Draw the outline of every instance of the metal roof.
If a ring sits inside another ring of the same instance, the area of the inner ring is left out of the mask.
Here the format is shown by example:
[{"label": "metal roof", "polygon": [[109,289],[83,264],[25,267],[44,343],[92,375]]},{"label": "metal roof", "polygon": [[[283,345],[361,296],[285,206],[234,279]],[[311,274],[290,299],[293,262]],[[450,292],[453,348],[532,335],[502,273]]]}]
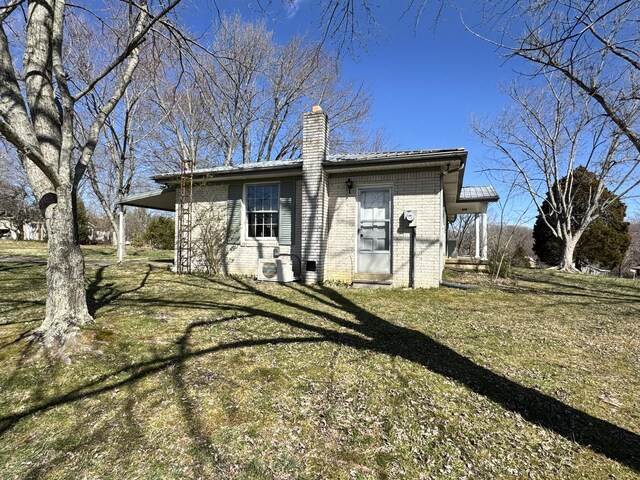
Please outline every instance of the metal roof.
[{"label": "metal roof", "polygon": [[[443,166],[445,199],[446,208],[450,215],[461,213],[474,213],[486,210],[487,203],[498,201],[499,197],[492,186],[479,186],[461,187],[467,153],[465,149],[418,150],[361,153],[357,154],[332,154],[322,164],[333,172],[341,172],[383,169],[402,167],[408,168],[438,165]],[[194,176],[207,179],[224,181],[229,178],[254,178],[253,173],[263,178],[286,175],[300,175],[302,167],[302,158],[293,159],[198,169],[194,171]],[[132,196],[121,199],[120,204],[167,210],[175,210],[175,188],[167,188]],[[151,177],[157,182],[171,184],[177,182],[180,176],[179,172],[158,175]]]},{"label": "metal roof", "polygon": [[176,197],[176,193],[174,188],[164,188],[137,194],[130,195],[120,198],[117,203],[121,205],[127,205],[131,206],[161,210],[166,211],[175,211]]},{"label": "metal roof", "polygon": [[468,186],[466,187],[462,187],[459,194],[459,201],[463,202],[468,201],[497,201],[499,197],[493,186]]},{"label": "metal roof", "polygon": [[[202,169],[195,169],[192,173],[196,176],[203,176],[213,174],[238,173],[253,171],[259,171],[286,168],[295,167],[302,164],[302,158],[293,159],[243,164],[228,166],[219,166]],[[169,172],[164,174],[155,175],[151,177],[155,181],[173,178],[180,176],[180,172]]]},{"label": "metal roof", "polygon": [[[372,152],[353,154],[329,154],[323,164],[328,165],[336,165],[363,162],[375,162],[411,160],[433,160],[452,155],[466,155],[466,150],[459,148],[453,149],[413,150],[404,151]],[[261,172],[286,168],[294,168],[302,165],[302,158],[282,160],[225,166],[219,166],[203,169],[197,169],[192,173],[197,177],[220,174],[233,174],[254,172]],[[156,181],[173,179],[180,176],[180,172],[169,172],[150,177]]]},{"label": "metal roof", "polygon": [[441,149],[419,150],[396,151],[380,152],[372,152],[353,154],[333,154],[327,156],[326,163],[336,163],[348,161],[390,160],[400,160],[418,157],[430,157],[446,155],[466,153],[466,149],[457,148],[455,149]]}]

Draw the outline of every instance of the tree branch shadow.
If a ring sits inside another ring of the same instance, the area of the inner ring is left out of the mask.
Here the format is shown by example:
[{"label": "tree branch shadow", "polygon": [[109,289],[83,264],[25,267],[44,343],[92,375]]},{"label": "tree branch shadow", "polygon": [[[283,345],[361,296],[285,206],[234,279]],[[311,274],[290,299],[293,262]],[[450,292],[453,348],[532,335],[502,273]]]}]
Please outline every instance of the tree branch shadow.
[{"label": "tree branch shadow", "polygon": [[[0,436],[4,435],[23,419],[56,407],[103,394],[171,368],[173,383],[181,393],[181,410],[195,445],[202,451],[211,443],[205,427],[187,393],[189,386],[184,376],[185,361],[230,350],[253,348],[260,346],[327,342],[405,359],[453,381],[519,415],[524,419],[640,472],[640,435],[570,406],[533,388],[526,387],[475,362],[420,331],[391,323],[351,301],[337,290],[332,288],[291,285],[281,288],[292,293],[278,296],[259,289],[249,282],[237,278],[233,281],[245,292],[282,306],[290,307],[293,313],[285,315],[258,306],[260,301],[245,305],[239,303],[209,301],[205,298],[195,301],[144,299],[146,304],[178,309],[184,307],[226,312],[228,316],[214,320],[191,322],[177,341],[178,352],[115,369],[87,383],[33,407],[0,417]],[[191,341],[194,331],[200,328],[259,316],[290,327],[304,334],[296,336],[239,340],[199,349]],[[92,304],[102,306],[126,294],[143,288],[152,270],[147,271],[140,285],[130,290],[118,291],[113,284],[101,285],[103,269],[99,269],[89,290],[93,293],[106,289]],[[323,319],[323,325],[307,321],[298,312]],[[341,310],[353,318],[346,319],[332,313],[322,306]],[[302,295],[314,302],[295,301],[295,297]]]},{"label": "tree branch shadow", "polygon": [[93,278],[87,287],[86,295],[89,312],[93,318],[97,311],[101,308],[119,299],[124,295],[137,292],[145,287],[154,268],[151,264],[146,264],[147,268],[139,285],[127,290],[122,290],[118,289],[115,282],[104,283],[104,273],[106,268],[110,267],[110,265],[103,265],[98,267]]},{"label": "tree branch shadow", "polygon": [[[33,466],[24,474],[23,479],[39,479],[56,477],[56,470],[69,462],[68,455],[64,451],[51,452],[38,462],[34,462]],[[76,455],[84,446],[89,448],[100,445],[104,445],[118,427],[110,422],[105,422],[99,426],[93,426],[91,433],[82,439],[82,444],[77,444]],[[132,393],[122,407],[117,408],[116,416],[127,420],[124,426],[127,430],[128,437],[134,437],[139,441],[143,441],[145,437],[137,425],[133,409],[135,405],[135,396]],[[117,445],[111,444],[112,448],[117,447],[117,459],[124,465],[130,465],[134,451],[129,443],[124,443]],[[82,406],[78,405],[71,417],[76,418],[72,431],[87,431],[86,417],[82,413]]]},{"label": "tree branch shadow", "polygon": [[607,291],[603,291],[594,287],[592,288],[563,282],[559,280],[546,278],[542,279],[526,275],[518,275],[518,280],[530,283],[547,286],[550,285],[557,288],[541,290],[520,285],[513,287],[501,287],[505,290],[524,291],[540,295],[553,295],[557,296],[564,295],[569,296],[611,300],[614,299],[624,303],[640,303],[640,293],[631,286],[629,286],[624,289],[617,288],[615,292]]},{"label": "tree branch shadow", "polygon": [[[535,389],[523,386],[476,363],[419,331],[392,324],[355,304],[334,289],[321,286],[316,291],[354,316],[360,324],[354,330],[372,339],[366,348],[389,355],[394,355],[423,366],[431,371],[462,384],[471,390],[501,405],[506,409],[519,414],[528,421],[553,431],[567,439],[624,464],[640,472],[640,435],[572,407]],[[340,334],[340,343],[349,344],[356,348],[363,348],[360,341],[353,342],[353,338],[347,335]],[[313,289],[296,288],[299,292],[317,299]],[[255,294],[277,301],[279,300],[263,292],[253,288]],[[343,321],[324,312],[324,317],[343,325]],[[304,305],[290,305],[304,309]],[[291,303],[280,298],[280,302]]]},{"label": "tree branch shadow", "polygon": [[10,346],[20,342],[21,340],[26,339],[35,331],[35,328],[32,328],[25,330],[17,335],[14,339],[6,343],[0,344],[0,350],[2,350]]}]

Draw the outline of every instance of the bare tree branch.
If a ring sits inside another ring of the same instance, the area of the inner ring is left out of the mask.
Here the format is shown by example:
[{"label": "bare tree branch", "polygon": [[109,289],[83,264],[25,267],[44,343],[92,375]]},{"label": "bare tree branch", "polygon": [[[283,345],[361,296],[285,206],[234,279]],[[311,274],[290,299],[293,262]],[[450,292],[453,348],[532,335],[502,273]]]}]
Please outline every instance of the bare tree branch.
[{"label": "bare tree branch", "polygon": [[145,1],[140,3],[140,9],[139,18],[151,18],[149,22],[141,25],[141,28],[136,28],[134,36],[120,54],[106,67],[82,90],[74,95],[74,100],[77,101],[93,89],[97,83],[98,83],[108,75],[116,68],[123,63],[123,61],[132,55],[138,48],[151,28],[179,4],[182,0],[172,0],[163,10],[153,17],[149,12]]},{"label": "bare tree branch", "polygon": [[[582,235],[592,222],[615,201],[624,197],[640,185],[640,178],[636,173],[640,160],[627,154],[630,143],[619,129],[615,129],[593,109],[587,96],[573,96],[570,81],[549,76],[545,87],[537,91],[524,90],[517,86],[512,87],[511,96],[515,105],[492,125],[473,124],[473,128],[484,142],[499,152],[497,159],[502,172],[511,173],[507,176],[509,185],[517,185],[530,196],[536,207],[539,216],[551,233],[563,242],[564,252],[562,268],[571,268],[573,252]],[[577,195],[581,195],[579,215],[575,211]],[[490,175],[494,169],[492,164],[486,169]],[[605,186],[609,188],[609,195],[603,196]]]}]

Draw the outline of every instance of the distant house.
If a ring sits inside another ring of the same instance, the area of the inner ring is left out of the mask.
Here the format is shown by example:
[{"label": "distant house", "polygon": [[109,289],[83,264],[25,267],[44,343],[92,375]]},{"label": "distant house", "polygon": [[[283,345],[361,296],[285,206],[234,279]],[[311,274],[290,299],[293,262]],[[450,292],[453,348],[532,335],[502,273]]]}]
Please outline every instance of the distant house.
[{"label": "distant house", "polygon": [[[447,246],[447,224],[459,214],[476,214],[477,245],[476,256],[486,256],[486,215],[488,203],[498,201],[498,196],[492,187],[462,187],[467,155],[464,149],[421,150],[338,155],[327,153],[329,125],[327,115],[320,107],[316,107],[303,118],[303,146],[301,159],[220,167],[193,171],[193,189],[191,242],[195,245],[204,233],[197,220],[203,211],[216,211],[215,217],[226,224],[227,241],[224,270],[232,274],[256,275],[259,260],[273,260],[275,247],[282,254],[292,256],[295,273],[307,284],[331,281],[351,283],[380,283],[393,286],[438,287],[443,271]],[[176,191],[180,191],[180,172],[151,177],[164,187],[158,191],[123,198],[121,204],[175,211],[178,225],[180,218],[180,202],[176,203]],[[196,249],[191,249],[191,264],[194,269],[202,268],[203,262]]]},{"label": "distant house", "polygon": [[30,220],[19,222],[12,213],[0,211],[0,238],[3,238],[15,240],[29,240],[42,241],[46,240],[46,230],[43,222]]}]

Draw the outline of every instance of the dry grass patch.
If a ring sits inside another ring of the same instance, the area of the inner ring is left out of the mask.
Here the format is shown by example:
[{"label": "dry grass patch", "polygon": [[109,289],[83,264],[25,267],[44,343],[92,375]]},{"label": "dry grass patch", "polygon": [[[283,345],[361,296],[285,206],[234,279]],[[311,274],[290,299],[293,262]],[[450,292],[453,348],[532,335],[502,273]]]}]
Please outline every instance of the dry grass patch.
[{"label": "dry grass patch", "polygon": [[145,265],[89,267],[87,281],[96,323],[85,329],[73,349],[71,365],[53,365],[31,351],[24,337],[43,315],[43,266],[0,265],[0,465],[0,478],[244,478],[636,478],[640,468],[639,355],[640,282],[574,276],[544,272],[522,272],[517,281],[496,286],[476,276],[481,288],[470,291],[453,290],[381,291],[259,283],[252,280],[176,276],[163,269]]},{"label": "dry grass patch", "polygon": [[[0,239],[0,258],[5,257],[19,257],[45,260],[47,253],[47,246],[46,242],[31,241],[16,241]],[[126,252],[125,261],[130,262],[149,260],[173,260],[174,256],[173,250],[165,250],[155,249],[148,247],[140,247],[126,246]],[[117,258],[116,248],[109,245],[82,245],[81,247],[86,260],[102,260],[115,262]]]}]

